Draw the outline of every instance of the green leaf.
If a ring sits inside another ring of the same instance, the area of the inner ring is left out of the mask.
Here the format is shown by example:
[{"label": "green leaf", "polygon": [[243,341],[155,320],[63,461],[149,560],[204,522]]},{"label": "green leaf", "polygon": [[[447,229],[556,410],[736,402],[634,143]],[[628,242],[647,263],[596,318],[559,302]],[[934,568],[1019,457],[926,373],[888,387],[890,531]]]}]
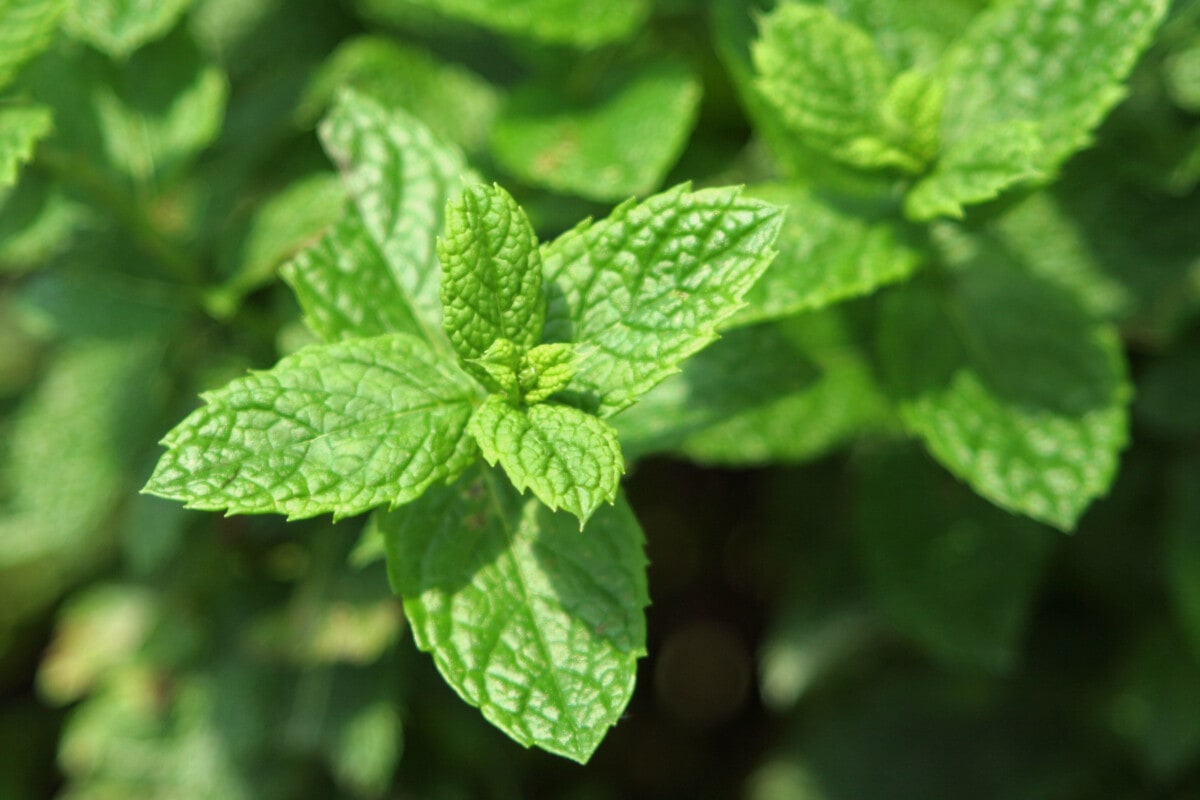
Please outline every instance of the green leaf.
[{"label": "green leaf", "polygon": [[301,252],[281,269],[281,275],[295,293],[304,313],[305,324],[324,341],[331,342],[346,338],[367,337],[389,333],[406,333],[431,340],[440,337],[440,333],[430,331],[418,317],[397,283],[390,265],[386,262],[377,242],[369,234],[356,207],[350,208],[332,230],[315,245]]},{"label": "green leaf", "polygon": [[64,187],[46,175],[36,172],[25,172],[17,186],[0,190],[0,272],[24,272],[47,264],[51,258],[65,250],[74,236],[87,229],[92,219],[92,213]]},{"label": "green leaf", "polygon": [[432,654],[439,671],[456,691],[495,725],[524,746],[532,745],[586,763],[610,727],[617,723],[633,692],[638,658],[646,653],[644,609],[648,602],[642,532],[624,499],[598,510],[582,534],[572,516],[552,512],[535,500],[521,498],[502,476],[483,468],[467,473],[456,486],[435,488],[407,508],[373,517],[385,540],[389,574],[394,590],[401,595],[417,647]]},{"label": "green leaf", "polygon": [[400,110],[387,110],[367,97],[345,91],[319,129],[327,153],[337,163],[358,211],[365,232],[377,247],[399,290],[407,299],[425,328],[435,329],[441,324],[440,273],[436,253],[436,240],[444,226],[444,215],[448,201],[458,196],[464,186],[478,181],[457,149],[437,140],[424,124]]},{"label": "green leaf", "polygon": [[61,15],[71,4],[66,0],[0,0],[0,90],[7,86],[23,64],[49,46]]},{"label": "green leaf", "polygon": [[905,238],[904,230],[888,218],[871,220],[830,198],[823,197],[798,186],[763,184],[747,190],[753,197],[787,207],[786,217],[776,242],[779,254],[746,295],[747,305],[733,319],[729,325],[740,325],[793,315],[799,312],[814,310],[873,292],[879,287],[906,279],[918,268],[922,256]]},{"label": "green leaf", "polygon": [[623,451],[630,460],[658,452],[681,452],[700,462],[745,465],[780,460],[794,461],[812,457],[851,436],[879,426],[887,402],[872,380],[870,364],[853,341],[845,322],[832,310],[730,331],[684,364],[681,372],[665,380],[613,420],[619,432]]},{"label": "green leaf", "polygon": [[962,218],[965,206],[993,199],[1010,186],[1044,176],[1038,166],[1044,149],[1035,124],[1023,121],[990,125],[949,145],[930,173],[915,184],[906,197],[904,209],[907,217],[916,221],[926,221],[940,216]]},{"label": "green leaf", "polygon": [[983,12],[944,58],[942,73],[948,81],[942,134],[948,146],[981,133],[992,124],[1026,121],[1035,124],[1044,148],[1032,166],[1050,174],[1069,156],[1090,143],[1092,131],[1124,94],[1123,83],[1165,13],[1168,0],[1092,0],[1083,9],[1076,0],[1002,0]]},{"label": "green leaf", "polygon": [[[631,72],[606,68],[601,73],[603,82],[582,100],[571,95],[576,89],[557,75],[553,84],[535,84],[515,90],[498,119],[492,141],[494,155],[501,167],[531,184],[600,201],[614,201],[656,190],[683,150],[698,114],[702,87],[690,68],[682,62],[660,61]],[[636,147],[628,146],[631,136],[639,141]]]},{"label": "green leaf", "polygon": [[306,89],[297,114],[301,121],[315,120],[334,99],[339,90],[346,88],[370,97],[386,108],[400,108],[418,117],[438,138],[453,142],[471,152],[485,147],[499,104],[498,92],[483,79],[456,63],[440,61],[425,51],[387,37],[367,35],[349,39],[343,42],[320,68]]},{"label": "green leaf", "polygon": [[537,345],[526,353],[519,368],[518,376],[522,399],[529,404],[540,403],[557,393],[566,389],[577,370],[577,355],[571,346],[559,343]]},{"label": "green leaf", "polygon": [[474,411],[468,430],[475,438],[485,459],[491,464],[499,464],[519,491],[528,489],[552,510],[564,509],[579,518],[581,528],[603,502],[614,502],[624,468],[616,431],[604,421],[570,406],[542,404],[521,408],[513,406],[503,397],[491,395]]},{"label": "green leaf", "polygon": [[1116,473],[1118,455],[1127,442],[1130,389],[1116,331],[1087,317],[1073,298],[1056,287],[999,260],[980,259],[959,272],[940,295],[927,287],[911,287],[888,298],[881,324],[881,355],[907,429],[922,439],[934,457],[983,496],[1002,507],[1069,531],[1092,500],[1106,492]]},{"label": "green leaf", "polygon": [[339,519],[383,505],[397,506],[418,497],[430,484],[452,479],[470,464],[475,449],[465,433],[476,390],[471,380],[417,338],[400,333],[370,338],[309,347],[283,359],[270,370],[252,373],[204,396],[206,402],[163,439],[167,449],[144,491],[186,503],[189,508],[245,513],[282,513],[296,519],[331,512]]},{"label": "green leaf", "polygon": [[0,108],[0,188],[15,184],[20,166],[31,160],[36,142],[50,132],[52,125],[52,118],[48,109],[36,106]]},{"label": "green leaf", "polygon": [[230,276],[220,290],[221,300],[230,306],[236,306],[244,295],[269,282],[282,262],[307,246],[320,242],[322,234],[337,223],[343,215],[346,199],[338,177],[328,172],[317,172],[295,181],[280,193],[266,200],[255,212],[242,236],[233,240],[232,246],[220,252],[223,271]]},{"label": "green leaf", "polygon": [[756,85],[781,116],[785,124],[809,146],[832,157],[858,167],[900,166],[911,170],[921,165],[889,139],[881,112],[888,94],[889,70],[867,34],[825,8],[786,2],[761,19],[761,35],[751,51],[759,77]]},{"label": "green leaf", "polygon": [[157,189],[172,179],[218,136],[223,123],[228,87],[224,73],[202,55],[186,31],[179,29],[166,38],[144,47],[125,61],[114,64],[96,53],[80,48],[60,48],[32,64],[21,80],[38,100],[52,109],[55,123],[54,143],[91,162],[107,165],[113,172]]},{"label": "green leaf", "polygon": [[577,342],[579,357],[569,390],[577,393],[580,402],[606,416],[630,405],[645,391],[677,370],[679,363],[714,339],[717,327],[740,307],[745,295],[775,254],[771,247],[782,221],[782,209],[741,195],[739,188],[707,189],[692,193],[683,185],[638,203],[624,202],[605,221],[583,223],[542,248],[548,299],[545,337],[548,342]]},{"label": "green leaf", "polygon": [[114,58],[123,59],[145,44],[166,34],[191,4],[193,0],[88,0],[73,4],[64,21],[64,27],[72,36],[89,43]]},{"label": "green leaf", "polygon": [[1000,670],[1011,667],[1019,652],[1021,636],[1054,543],[1050,531],[984,503],[937,471],[921,454],[899,449],[861,463],[860,493],[854,506],[854,534],[868,583],[883,614],[900,630],[935,656],[955,665]]},{"label": "green leaf", "polygon": [[437,253],[442,269],[441,294],[445,332],[461,358],[467,361],[479,358],[499,339],[506,339],[518,346],[529,347],[540,340],[545,316],[545,301],[542,291],[542,266],[535,233],[526,215],[507,191],[495,184],[469,186],[459,198],[447,204],[445,233],[438,241]]},{"label": "green leaf", "polygon": [[649,0],[361,0],[374,15],[385,17],[402,16],[411,9],[429,9],[449,17],[493,30],[501,34],[587,48],[627,38],[640,26],[650,11]]}]

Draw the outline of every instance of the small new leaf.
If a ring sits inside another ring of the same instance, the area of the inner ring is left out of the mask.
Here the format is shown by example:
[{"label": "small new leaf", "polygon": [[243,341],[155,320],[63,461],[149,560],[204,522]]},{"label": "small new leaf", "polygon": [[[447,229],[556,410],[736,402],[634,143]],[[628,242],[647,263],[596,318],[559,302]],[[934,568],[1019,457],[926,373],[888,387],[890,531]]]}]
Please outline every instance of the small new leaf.
[{"label": "small new leaf", "polygon": [[614,501],[624,466],[615,430],[601,419],[569,406],[542,404],[519,409],[500,396],[492,395],[475,410],[468,427],[488,463],[500,465],[518,490],[531,489],[535,496],[552,509],[563,508],[579,518],[581,528],[601,503]]},{"label": "small new leaf", "polygon": [[739,188],[717,188],[691,192],[683,185],[638,203],[623,203],[605,221],[583,223],[542,248],[548,301],[544,339],[549,342],[574,342],[579,354],[575,374],[567,389],[578,394],[578,401],[606,417],[632,404],[641,394],[678,369],[679,363],[715,339],[717,327],[741,307],[743,298],[776,254],[772,247],[782,222],[783,209],[742,195]]},{"label": "small new leaf", "polygon": [[471,379],[418,339],[401,333],[307,348],[283,359],[271,370],[253,373],[205,395],[206,405],[189,416],[162,441],[168,448],[146,487],[146,492],[185,502],[188,507],[237,513],[281,513],[297,518],[332,512],[336,519],[384,505],[396,506],[418,497],[430,484],[454,478],[473,461],[474,448],[465,433],[477,388]]},{"label": "small new leaf", "polygon": [[575,375],[577,362],[576,353],[570,345],[558,343],[540,345],[533,348],[525,354],[520,367],[519,378],[522,399],[530,405],[542,402],[556,393],[565,389]]},{"label": "small new leaf", "polygon": [[468,188],[447,206],[445,234],[438,241],[437,250],[443,273],[440,292],[443,309],[443,327],[459,355],[466,361],[481,358],[498,339],[506,339],[518,346],[529,347],[540,339],[545,316],[545,302],[542,292],[542,264],[535,233],[526,215],[507,191],[498,186],[475,185]]}]

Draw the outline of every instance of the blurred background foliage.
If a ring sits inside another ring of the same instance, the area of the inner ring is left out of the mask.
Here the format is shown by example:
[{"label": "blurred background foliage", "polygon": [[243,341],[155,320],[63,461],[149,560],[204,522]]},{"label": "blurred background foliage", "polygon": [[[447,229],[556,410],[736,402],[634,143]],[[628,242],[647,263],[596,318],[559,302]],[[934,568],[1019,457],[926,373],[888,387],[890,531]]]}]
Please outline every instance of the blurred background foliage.
[{"label": "blurred background foliage", "polygon": [[[1200,235],[1200,3],[1178,0],[1091,148],[1071,160],[1048,188],[985,208],[980,224],[1019,250],[1077,278],[1090,310],[1119,324],[1137,390],[1129,446],[1115,486],[1068,536],[988,505],[900,437],[869,347],[878,299],[872,296],[733,332],[620,422],[630,464],[629,493],[648,537],[650,649],[629,711],[586,768],[517,747],[456,698],[412,644],[375,552],[358,542],[360,521],[221,518],[137,494],[157,456],[156,438],[195,405],[197,394],[309,341],[275,268],[339,216],[345,196],[312,131],[339,87],[347,85],[412,112],[518,197],[545,238],[621,199],[679,181],[752,183],[839,170],[786,146],[746,89],[754,20],[741,0],[342,0],[0,1],[0,12],[34,25],[38,5],[56,7],[39,54],[0,56],[0,107],[49,109],[54,126],[0,196],[0,798],[132,798],[746,798],[750,800],[1022,800],[1033,797],[1180,800],[1200,796]],[[984,2],[829,2],[825,4],[871,28],[887,58],[922,63],[959,32]],[[827,207],[792,216],[796,260],[829,270],[857,258]],[[863,229],[899,279],[915,267],[902,233]],[[746,352],[794,353],[786,370],[762,368]]]}]

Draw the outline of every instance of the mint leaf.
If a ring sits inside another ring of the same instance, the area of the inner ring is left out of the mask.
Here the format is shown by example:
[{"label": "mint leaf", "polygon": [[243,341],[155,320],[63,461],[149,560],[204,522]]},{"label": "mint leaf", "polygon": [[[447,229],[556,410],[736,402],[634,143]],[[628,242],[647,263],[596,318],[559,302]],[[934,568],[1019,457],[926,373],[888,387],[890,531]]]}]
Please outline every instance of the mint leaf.
[{"label": "mint leaf", "polygon": [[878,112],[887,91],[888,70],[869,36],[855,26],[840,19],[829,9],[797,3],[784,3],[762,18],[760,38],[753,47],[752,54],[759,77],[757,87],[776,108],[787,125],[810,145],[840,159],[847,158],[847,148],[860,138],[877,136],[880,128]]},{"label": "mint leaf", "polygon": [[320,67],[305,91],[296,116],[303,122],[315,121],[333,101],[339,91],[348,88],[373,99],[385,108],[400,108],[420,118],[439,139],[453,142],[471,152],[485,147],[499,104],[498,91],[479,76],[456,63],[440,60],[423,50],[385,36],[367,35],[345,40]]},{"label": "mint leaf", "polygon": [[32,159],[35,143],[50,132],[52,125],[52,119],[48,110],[41,106],[0,108],[0,188],[15,184],[20,166]]},{"label": "mint leaf", "polygon": [[438,240],[437,250],[442,269],[441,297],[445,332],[461,358],[468,361],[480,358],[497,339],[506,339],[517,345],[527,347],[540,340],[545,316],[545,302],[542,292],[542,266],[535,233],[526,215],[507,191],[498,186],[470,186],[447,206],[445,235]]},{"label": "mint leaf", "polygon": [[652,386],[677,370],[679,363],[714,339],[717,327],[740,307],[745,295],[775,254],[771,247],[782,221],[782,209],[741,195],[740,189],[707,189],[692,193],[683,185],[636,204],[626,201],[604,221],[583,223],[542,248],[548,300],[544,339],[550,342],[575,342],[579,356],[575,375],[567,389],[578,394],[580,402],[606,416],[627,407]]},{"label": "mint leaf", "polygon": [[518,377],[522,398],[528,404],[540,403],[555,394],[566,389],[577,370],[577,355],[571,346],[560,343],[538,345],[526,353],[520,365]]},{"label": "mint leaf", "polygon": [[89,0],[73,4],[64,21],[64,26],[71,35],[93,45],[114,58],[123,59],[146,43],[162,36],[171,28],[191,4],[192,0]]},{"label": "mint leaf", "polygon": [[611,726],[617,723],[633,692],[637,659],[646,653],[644,609],[648,603],[642,531],[624,499],[596,511],[583,534],[569,515],[551,512],[532,498],[524,499],[496,472],[477,467],[451,487],[435,487],[411,505],[391,513],[374,515],[373,524],[384,537],[390,581],[401,597],[418,648],[431,653],[440,673],[468,703],[478,707],[489,721],[526,747],[532,745],[586,763]]},{"label": "mint leaf", "polygon": [[648,15],[650,8],[649,0],[362,0],[363,5],[374,15],[386,18],[394,16],[402,18],[414,8],[434,10],[449,17],[485,27],[503,34],[547,42],[589,48],[629,37]]},{"label": "mint leaf", "polygon": [[1033,122],[1013,122],[990,125],[950,145],[939,159],[930,173],[915,184],[905,199],[904,214],[915,221],[926,221],[940,216],[960,218],[964,215],[963,206],[993,199],[1012,185],[1042,177],[1039,165],[1043,151],[1043,144]]},{"label": "mint leaf", "polygon": [[942,134],[948,145],[962,141],[993,124],[1026,121],[1035,124],[1044,148],[1032,165],[1046,174],[1054,171],[1065,159],[1090,142],[1092,131],[1125,93],[1122,84],[1165,13],[1168,0],[1098,0],[1083,10],[1075,0],[1002,0],[981,13],[944,59],[942,73],[948,81]]},{"label": "mint leaf", "polygon": [[281,269],[281,275],[293,290],[303,310],[305,324],[321,338],[330,342],[345,338],[366,337],[395,332],[406,333],[431,340],[441,335],[426,328],[397,284],[390,266],[367,230],[357,209],[350,208],[332,230],[315,245],[301,252]]},{"label": "mint leaf", "polygon": [[[786,2],[761,19],[761,35],[751,51],[759,77],[756,86],[776,110],[787,127],[809,147],[852,166],[866,168],[895,167],[910,171],[920,170],[929,144],[918,137],[919,154],[909,150],[907,140],[918,134],[927,139],[928,118],[940,111],[940,92],[928,92],[907,75],[894,90],[889,89],[891,71],[868,34],[826,8]],[[898,117],[914,113],[913,121]]]},{"label": "mint leaf", "polygon": [[579,518],[581,529],[601,503],[614,501],[624,467],[616,431],[601,419],[569,406],[542,404],[522,408],[511,405],[503,396],[491,395],[475,410],[468,429],[475,438],[485,459],[492,465],[499,463],[519,492],[528,489],[552,510],[565,509]]},{"label": "mint leaf", "polygon": [[818,455],[850,437],[880,426],[886,411],[886,400],[872,378],[870,365],[853,340],[845,322],[833,309],[766,324],[734,329],[684,363],[682,370],[650,390],[637,404],[613,418],[626,457],[631,460],[658,452],[676,452],[705,463],[741,465],[803,460]]},{"label": "mint leaf", "polygon": [[[657,188],[686,145],[700,106],[701,84],[692,70],[683,62],[659,61],[633,71],[607,68],[600,73],[603,81],[580,102],[577,86],[566,87],[560,75],[551,85],[537,84],[518,88],[509,99],[497,122],[492,142],[494,155],[501,167],[531,184],[596,200],[613,201],[647,193]],[[626,135],[636,129],[637,147],[630,147]]]},{"label": "mint leaf", "polygon": [[237,513],[283,513],[296,518],[332,512],[337,519],[383,505],[397,506],[418,497],[430,484],[454,478],[471,463],[475,448],[464,434],[477,390],[470,379],[420,340],[402,333],[309,347],[283,359],[270,370],[252,373],[204,396],[207,404],[193,413],[162,440],[167,449],[144,491],[185,502],[188,507]]},{"label": "mint leaf", "polygon": [[464,186],[477,181],[458,149],[438,141],[425,125],[401,110],[388,110],[365,96],[345,91],[320,127],[321,139],[329,156],[337,163],[360,215],[364,229],[379,250],[395,282],[425,326],[435,328],[441,324],[440,273],[436,253],[436,237],[441,233],[447,202],[457,196]]},{"label": "mint leaf", "polygon": [[911,287],[888,298],[882,322],[881,351],[906,428],[922,439],[936,459],[993,503],[1068,531],[1092,500],[1106,492],[1115,475],[1118,455],[1127,442],[1129,389],[1118,339],[1113,328],[1090,320],[1069,294],[997,259],[994,255],[961,269],[942,296],[924,287]]},{"label": "mint leaf", "polygon": [[753,197],[787,207],[786,217],[776,242],[779,254],[746,295],[747,304],[733,319],[729,325],[742,325],[817,309],[858,296],[869,294],[881,286],[900,281],[910,276],[920,264],[921,254],[905,238],[904,230],[889,219],[868,220],[850,208],[842,208],[836,199],[823,197],[799,186],[764,184],[747,190]]},{"label": "mint leaf", "polygon": [[860,461],[860,494],[854,506],[854,537],[869,585],[881,610],[897,628],[935,656],[953,664],[999,670],[1011,666],[1018,653],[1021,636],[1054,542],[1050,532],[1024,519],[1004,513],[956,485],[919,453],[898,449]]},{"label": "mint leaf", "polygon": [[0,89],[4,88],[12,79],[23,64],[49,46],[61,15],[71,4],[66,0],[0,0]]}]

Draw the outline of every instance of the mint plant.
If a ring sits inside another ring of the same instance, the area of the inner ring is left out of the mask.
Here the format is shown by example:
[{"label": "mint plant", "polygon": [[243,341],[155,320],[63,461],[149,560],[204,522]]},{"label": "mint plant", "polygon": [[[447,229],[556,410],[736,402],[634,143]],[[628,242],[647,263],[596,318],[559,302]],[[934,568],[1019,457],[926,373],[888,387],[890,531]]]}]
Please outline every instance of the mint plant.
[{"label": "mint plant", "polygon": [[[389,573],[417,631],[417,641],[459,693],[518,741],[586,761],[630,699],[637,657],[646,651],[642,610],[647,602],[640,529],[623,501],[588,524],[603,506],[616,504],[624,465],[616,431],[603,418],[624,408],[709,342],[771,260],[782,212],[766,202],[741,197],[738,189],[673,190],[639,204],[625,203],[604,221],[584,224],[541,247],[522,208],[504,189],[463,179],[464,157],[406,114],[387,111],[365,97],[347,93],[321,127],[327,150],[344,171],[352,208],[322,241],[293,260],[285,272],[304,307],[312,331],[327,342],[303,348],[272,367],[205,394],[205,404],[174,429],[145,491],[209,511],[345,517],[381,508],[373,527],[388,541]],[[520,497],[526,489],[550,512],[567,511],[591,543],[575,547],[563,519]],[[480,550],[502,559],[499,575],[480,568]],[[520,643],[497,650],[492,642],[512,637]],[[502,469],[508,484],[479,461]]]},{"label": "mint plant", "polygon": [[465,797],[1025,798],[1190,797],[1200,794],[1200,548],[1196,195],[1200,180],[1200,3],[1189,0],[168,0],[0,0],[0,797],[140,798]]}]

